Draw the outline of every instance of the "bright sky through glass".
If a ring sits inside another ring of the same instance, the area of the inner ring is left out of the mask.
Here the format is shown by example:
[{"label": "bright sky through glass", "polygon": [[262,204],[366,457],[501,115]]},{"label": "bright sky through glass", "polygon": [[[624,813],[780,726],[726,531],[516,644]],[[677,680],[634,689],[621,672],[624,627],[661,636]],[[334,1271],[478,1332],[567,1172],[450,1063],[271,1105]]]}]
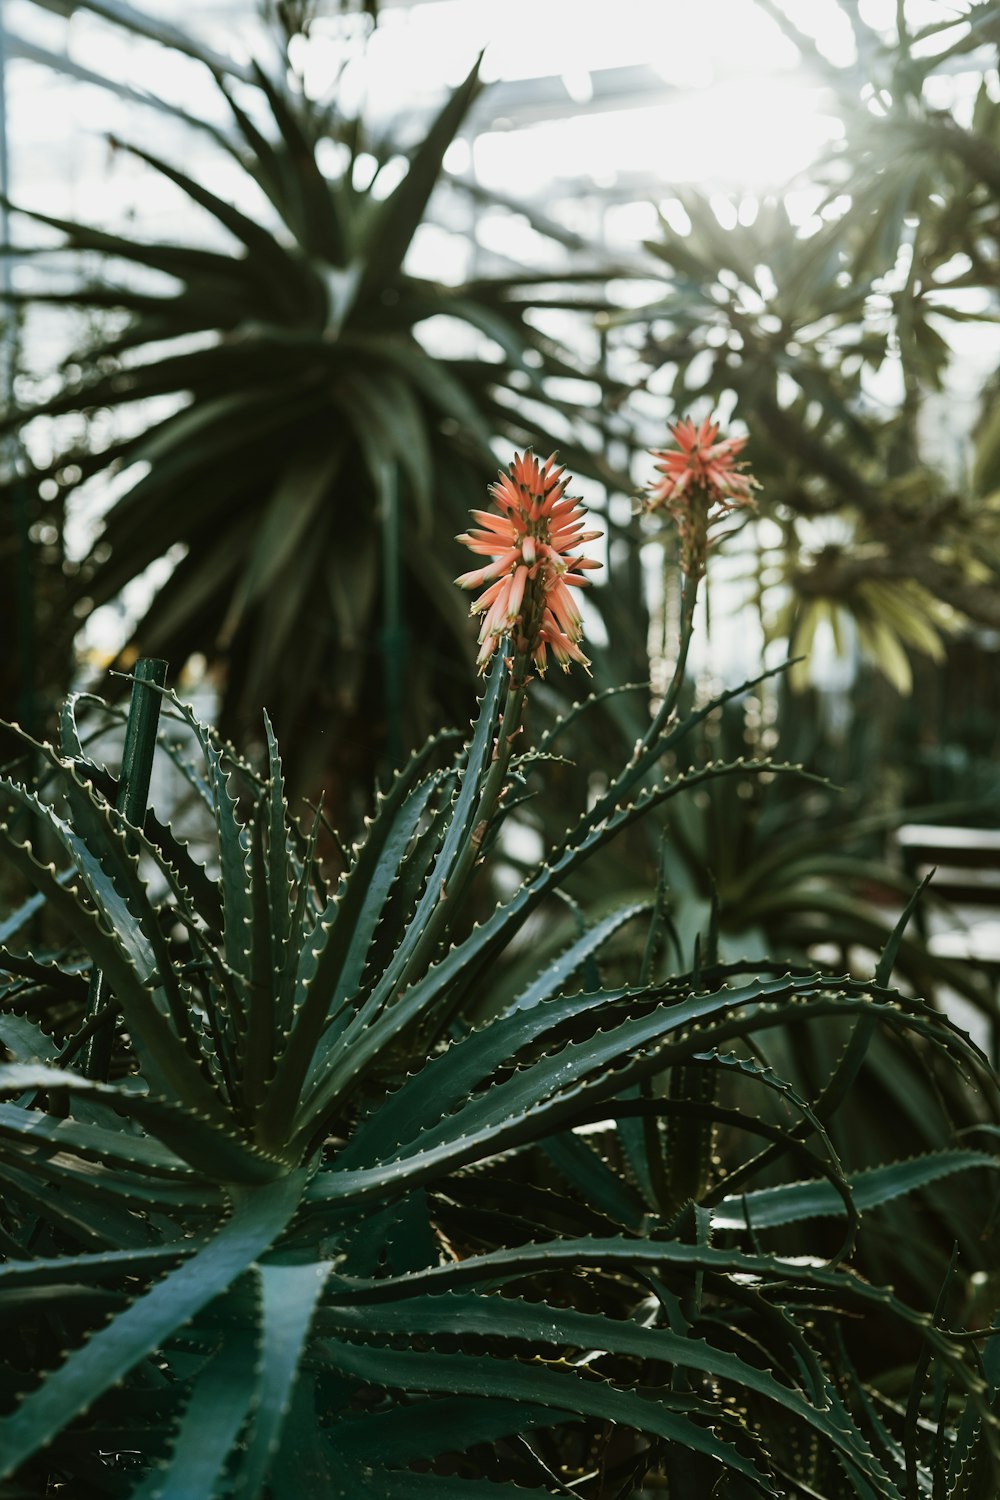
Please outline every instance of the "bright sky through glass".
[{"label": "bright sky through glass", "polygon": [[[608,187],[623,177],[644,185],[637,197],[668,195],[671,184],[695,182],[735,193],[785,190],[814,161],[839,130],[822,87],[775,22],[755,0],[397,0],[383,0],[380,25],[362,57],[356,44],[366,26],[361,16],[318,15],[310,40],[295,47],[294,60],[312,96],[335,98],[342,109],[360,108],[380,127],[401,115],[427,114],[484,49],[482,78],[516,90],[535,79],[555,80],[565,93],[557,110],[518,109],[498,123],[487,96],[477,111],[474,168],[483,185],[516,197],[542,195],[552,180]],[[36,140],[47,148],[25,175],[32,199],[47,189],[80,195],[82,135],[98,142],[109,128],[134,138],[162,133],[163,117],[34,66],[10,80],[15,167]],[[24,0],[0,0],[8,27],[68,55],[73,63],[220,118],[220,100],[209,78],[195,65],[79,10],[68,20]],[[138,8],[190,29],[223,53],[275,62],[261,30],[256,0],[211,0],[192,8],[178,0],[138,0]],[[838,0],[782,0],[783,7],[834,63],[850,60],[855,49],[852,28]],[[661,96],[647,87],[641,99],[599,99],[602,71],[640,66],[664,85]],[[862,20],[886,31],[894,29],[897,0],[851,0]],[[942,0],[906,0],[910,26],[941,18]]]},{"label": "bright sky through glass", "polygon": [[[387,9],[362,78],[360,68],[349,83],[382,113],[391,94],[398,101],[413,93],[414,57],[420,57],[422,81],[458,82],[481,47],[485,47],[482,78],[509,84],[542,77],[558,77],[566,89],[568,111],[558,118],[485,132],[476,142],[475,167],[481,182],[500,191],[538,193],[550,177],[592,179],[606,184],[622,171],[674,182],[711,180],[719,186],[750,189],[780,188],[808,166],[837,130],[815,80],[803,73],[797,52],[770,18],[750,0],[617,0],[613,6],[585,0],[569,10],[563,0],[425,0],[416,6]],[[663,80],[663,100],[638,108],[597,108],[593,97],[596,72],[644,64]],[[851,55],[850,28],[833,0],[810,0],[808,23],[832,60]],[[317,54],[309,82],[318,87],[321,62]]]}]

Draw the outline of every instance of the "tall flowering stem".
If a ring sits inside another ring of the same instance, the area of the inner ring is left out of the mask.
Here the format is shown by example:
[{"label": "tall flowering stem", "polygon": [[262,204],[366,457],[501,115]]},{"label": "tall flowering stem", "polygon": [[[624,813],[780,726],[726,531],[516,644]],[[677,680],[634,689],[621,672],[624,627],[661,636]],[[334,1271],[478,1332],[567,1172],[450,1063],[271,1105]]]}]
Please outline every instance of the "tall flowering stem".
[{"label": "tall flowering stem", "polygon": [[[527,682],[523,676],[518,681],[507,674],[504,662],[499,658],[494,661],[487,680],[487,689],[481,712],[485,711],[491,687],[496,688],[496,673],[503,673],[507,678],[505,691],[496,703],[499,719],[490,760],[484,775],[480,770],[481,782],[468,835],[458,849],[454,862],[440,888],[437,901],[399,980],[399,992],[422,975],[434,960],[444,936],[453,924],[453,914],[465,896],[470,878],[481,857],[484,843],[501,807],[507,786],[507,776],[517,737],[520,732]],[[424,1038],[428,1045],[444,1037],[452,1018],[451,1012],[437,1012],[435,1033]]]},{"label": "tall flowering stem", "polygon": [[[586,571],[601,565],[571,550],[602,535],[587,528],[585,510],[579,499],[566,495],[570,481],[553,455],[542,464],[530,450],[516,457],[489,490],[496,509],[471,512],[478,525],[457,539],[489,562],[455,580],[461,588],[485,590],[472,606],[472,613],[481,615],[478,669],[507,672],[507,680],[491,761],[483,776],[469,836],[458,853],[440,898],[407,965],[406,979],[414,979],[434,957],[456,902],[461,900],[507,792],[509,768],[520,730],[527,688],[534,673],[545,674],[549,652],[566,672],[573,663],[590,666],[581,648],[582,616],[573,591],[587,585]],[[443,1016],[439,1023],[446,1028],[450,1018]]]},{"label": "tall flowering stem", "polygon": [[491,767],[485,779],[467,860],[473,865],[504,793],[508,769],[521,723],[525,693],[533,669],[544,675],[550,652],[565,672],[573,661],[588,669],[589,663],[581,648],[582,616],[573,591],[588,586],[586,572],[601,565],[571,550],[603,535],[587,527],[587,514],[581,500],[566,493],[571,480],[553,454],[542,464],[529,448],[522,457],[519,453],[488,489],[497,509],[471,511],[478,525],[457,538],[474,553],[492,559],[485,566],[459,576],[455,583],[468,590],[486,586],[470,611],[481,615],[478,666],[484,672],[496,650],[507,642],[510,679]]},{"label": "tall flowering stem", "polygon": [[755,509],[754,492],[759,486],[738,459],[747,439],[740,437],[718,440],[719,424],[707,419],[698,427],[689,417],[670,428],[676,447],[651,452],[660,476],[649,485],[642,507],[647,514],[665,509],[677,525],[680,543],[681,597],[680,641],[674,672],[662,704],[642,743],[651,743],[675,707],[683,681],[693,628],[699,583],[705,574],[708,552],[713,542],[709,527],[738,509]]}]

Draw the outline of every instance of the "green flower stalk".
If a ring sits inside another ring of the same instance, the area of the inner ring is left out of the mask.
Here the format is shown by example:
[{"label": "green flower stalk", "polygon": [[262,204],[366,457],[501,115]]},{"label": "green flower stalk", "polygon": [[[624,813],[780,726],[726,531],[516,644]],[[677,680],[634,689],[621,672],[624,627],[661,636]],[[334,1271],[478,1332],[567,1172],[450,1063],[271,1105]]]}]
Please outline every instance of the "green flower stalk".
[{"label": "green flower stalk", "polygon": [[415,975],[432,956],[481,853],[486,838],[500,812],[532,668],[544,675],[549,650],[566,672],[574,661],[588,669],[589,663],[581,648],[582,616],[570,589],[588,586],[585,571],[602,565],[570,550],[602,536],[600,531],[586,529],[586,512],[580,500],[565,493],[571,481],[552,454],[542,465],[530,449],[515,458],[488,489],[498,510],[474,510],[471,515],[480,525],[456,538],[475,553],[491,558],[491,562],[456,579],[458,585],[469,590],[488,585],[470,612],[483,615],[478,666],[485,673],[500,643],[509,673],[491,765],[485,777],[471,829],[409,967]]},{"label": "green flower stalk", "polygon": [[661,706],[642,743],[651,744],[675,708],[684,677],[700,580],[706,575],[707,555],[713,541],[709,529],[713,523],[738,509],[756,509],[753,493],[760,485],[745,471],[746,465],[736,461],[747,439],[738,437],[716,441],[720,425],[707,419],[698,428],[689,417],[669,428],[677,448],[650,451],[658,461],[656,467],[662,477],[651,482],[643,501],[643,512],[650,514],[664,508],[677,524],[680,543],[679,564],[682,576],[680,642],[673,675]]}]

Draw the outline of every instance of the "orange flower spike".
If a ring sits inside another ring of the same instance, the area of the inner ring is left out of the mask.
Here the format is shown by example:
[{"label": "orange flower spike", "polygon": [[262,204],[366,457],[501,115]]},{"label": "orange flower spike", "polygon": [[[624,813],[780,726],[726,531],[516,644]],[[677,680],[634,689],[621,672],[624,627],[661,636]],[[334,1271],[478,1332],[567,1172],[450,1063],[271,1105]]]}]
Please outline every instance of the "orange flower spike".
[{"label": "orange flower spike", "polygon": [[480,626],[478,666],[483,670],[504,635],[512,635],[517,652],[531,657],[540,672],[545,672],[548,649],[566,671],[572,661],[589,666],[578,644],[582,638],[582,616],[570,589],[588,586],[585,571],[601,565],[594,560],[576,555],[570,550],[603,534],[586,528],[586,512],[580,500],[565,493],[570,481],[553,456],[541,464],[529,449],[519,455],[488,489],[498,510],[471,512],[478,526],[457,538],[473,552],[493,560],[455,580],[464,589],[488,586],[472,607],[472,613],[485,615]]},{"label": "orange flower spike", "polygon": [[706,419],[698,429],[690,419],[685,419],[669,430],[679,448],[675,450],[654,450],[652,456],[660,461],[656,468],[665,476],[651,485],[648,508],[653,509],[681,497],[690,487],[705,491],[710,504],[729,509],[753,503],[752,492],[758,485],[735,460],[745,446],[746,438],[736,437],[716,442],[718,424]]},{"label": "orange flower spike", "polygon": [[662,477],[650,483],[644,507],[648,513],[664,507],[677,523],[681,542],[681,568],[688,575],[703,577],[709,543],[708,528],[711,523],[739,508],[755,508],[753,493],[759,486],[737,459],[747,440],[739,436],[717,441],[719,426],[707,418],[698,428],[688,417],[670,428],[677,448],[651,451]]}]

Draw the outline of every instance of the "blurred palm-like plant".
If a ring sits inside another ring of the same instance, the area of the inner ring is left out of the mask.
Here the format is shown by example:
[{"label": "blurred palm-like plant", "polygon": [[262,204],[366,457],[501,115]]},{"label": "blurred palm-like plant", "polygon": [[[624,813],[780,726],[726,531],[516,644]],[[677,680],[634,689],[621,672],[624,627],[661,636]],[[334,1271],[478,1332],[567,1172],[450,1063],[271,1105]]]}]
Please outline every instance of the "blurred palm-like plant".
[{"label": "blurred palm-like plant", "polygon": [[[767,532],[758,582],[772,589],[771,630],[807,657],[818,628],[829,629],[839,650],[847,630],[884,675],[903,692],[911,686],[910,650],[943,658],[942,632],[964,620],[995,629],[1000,621],[1000,501],[995,390],[984,392],[975,463],[955,466],[953,422],[946,443],[933,441],[932,400],[943,410],[956,360],[948,328],[977,321],[986,332],[995,319],[1000,242],[1000,107],[987,80],[997,78],[996,6],[982,3],[957,7],[943,19],[910,29],[905,4],[896,7],[896,35],[887,38],[852,5],[842,7],[855,33],[855,59],[839,65],[829,61],[792,13],[770,0],[759,1],[803,55],[803,64],[827,90],[845,131],[818,172],[827,197],[803,226],[780,199],[759,203],[754,220],[723,229],[707,194],[692,190],[675,195],[689,223],[684,233],[663,218],[661,236],[647,247],[663,264],[669,288],[661,299],[623,318],[645,325],[647,367],[671,377],[674,399],[685,406],[698,396],[737,414],[755,435],[755,463],[765,486],[765,511],[781,528]],[[983,74],[968,124],[940,105],[941,89],[957,66]]]},{"label": "blurred palm-like plant", "polygon": [[[210,67],[227,100],[231,129],[190,122],[236,163],[268,211],[248,213],[177,164],[120,141],[114,143],[197,206],[223,248],[139,239],[36,212],[27,217],[59,233],[58,257],[79,280],[71,291],[37,291],[15,301],[63,306],[98,318],[99,335],[68,361],[57,392],[6,413],[5,429],[98,410],[124,413],[117,438],[54,438],[57,452],[32,478],[58,487],[62,506],[79,490],[118,477],[97,538],[67,585],[65,620],[110,601],[160,559],[171,559],[170,577],[149,591],[120,664],[142,650],[182,663],[197,652],[220,674],[222,727],[249,733],[265,701],[292,751],[289,772],[300,787],[356,785],[386,748],[392,761],[435,723],[454,719],[469,678],[468,632],[461,606],[449,588],[454,542],[498,438],[520,443],[529,404],[533,428],[584,472],[600,463],[580,441],[601,416],[560,397],[551,378],[582,373],[532,321],[530,287],[497,279],[454,288],[409,272],[405,263],[443,165],[478,88],[476,67],[412,146],[401,179],[383,189],[404,162],[397,148],[255,66],[241,78],[226,76],[216,55],[169,30],[160,38]],[[456,354],[429,353],[421,324],[447,319]],[[341,728],[335,743],[317,740],[308,725],[335,712]],[[280,24],[288,36],[307,22],[286,7]],[[131,24],[115,7],[94,5],[99,14]]]},{"label": "blurred palm-like plant", "polygon": [[[977,1053],[940,1015],[890,986],[902,924],[864,981],[763,963],[721,965],[711,931],[693,968],[657,978],[665,915],[660,897],[589,925],[554,959],[515,985],[497,962],[511,946],[528,947],[562,882],[610,840],[681,796],[743,770],[721,762],[663,776],[664,755],[704,717],[676,715],[698,579],[690,573],[678,672],[629,759],[484,922],[472,922],[466,897],[504,839],[504,821],[543,759],[522,745],[523,708],[547,659],[578,660],[581,512],[558,469],[516,458],[468,541],[484,556],[484,690],[467,744],[440,733],[391,780],[334,890],[285,805],[282,763],[269,724],[263,776],[170,696],[198,751],[187,769],[214,828],[207,868],[145,805],[163,664],[139,663],[121,770],[113,774],[88,755],[73,701],[63,711],[58,749],[16,736],[29,759],[0,780],[2,855],[29,876],[73,940],[66,952],[34,953],[16,913],[4,926],[0,1037],[10,1060],[0,1067],[0,1301],[8,1321],[0,1383],[0,1465],[12,1493],[158,1497],[478,1497],[535,1493],[603,1499],[648,1493],[896,1499],[907,1491],[988,1500],[1000,1469],[994,1410],[995,1342],[981,1323],[959,1342],[953,1268],[932,1316],[847,1266],[866,1215],[970,1172],[993,1183],[992,1103],[983,1112],[981,1139],[855,1170],[832,1150],[829,1127],[877,1035],[993,1087]],[[831,1072],[805,1094],[759,1054],[770,1035],[833,1026],[846,1042]],[[600,973],[605,944],[628,921],[645,927],[644,956],[621,983]],[[908,1392],[885,1387],[880,1352],[896,1330],[911,1361]],[[864,1317],[870,1348],[857,1360],[842,1325]],[[38,858],[27,828],[43,828],[55,859]],[[691,538],[703,534],[693,494]]]}]

